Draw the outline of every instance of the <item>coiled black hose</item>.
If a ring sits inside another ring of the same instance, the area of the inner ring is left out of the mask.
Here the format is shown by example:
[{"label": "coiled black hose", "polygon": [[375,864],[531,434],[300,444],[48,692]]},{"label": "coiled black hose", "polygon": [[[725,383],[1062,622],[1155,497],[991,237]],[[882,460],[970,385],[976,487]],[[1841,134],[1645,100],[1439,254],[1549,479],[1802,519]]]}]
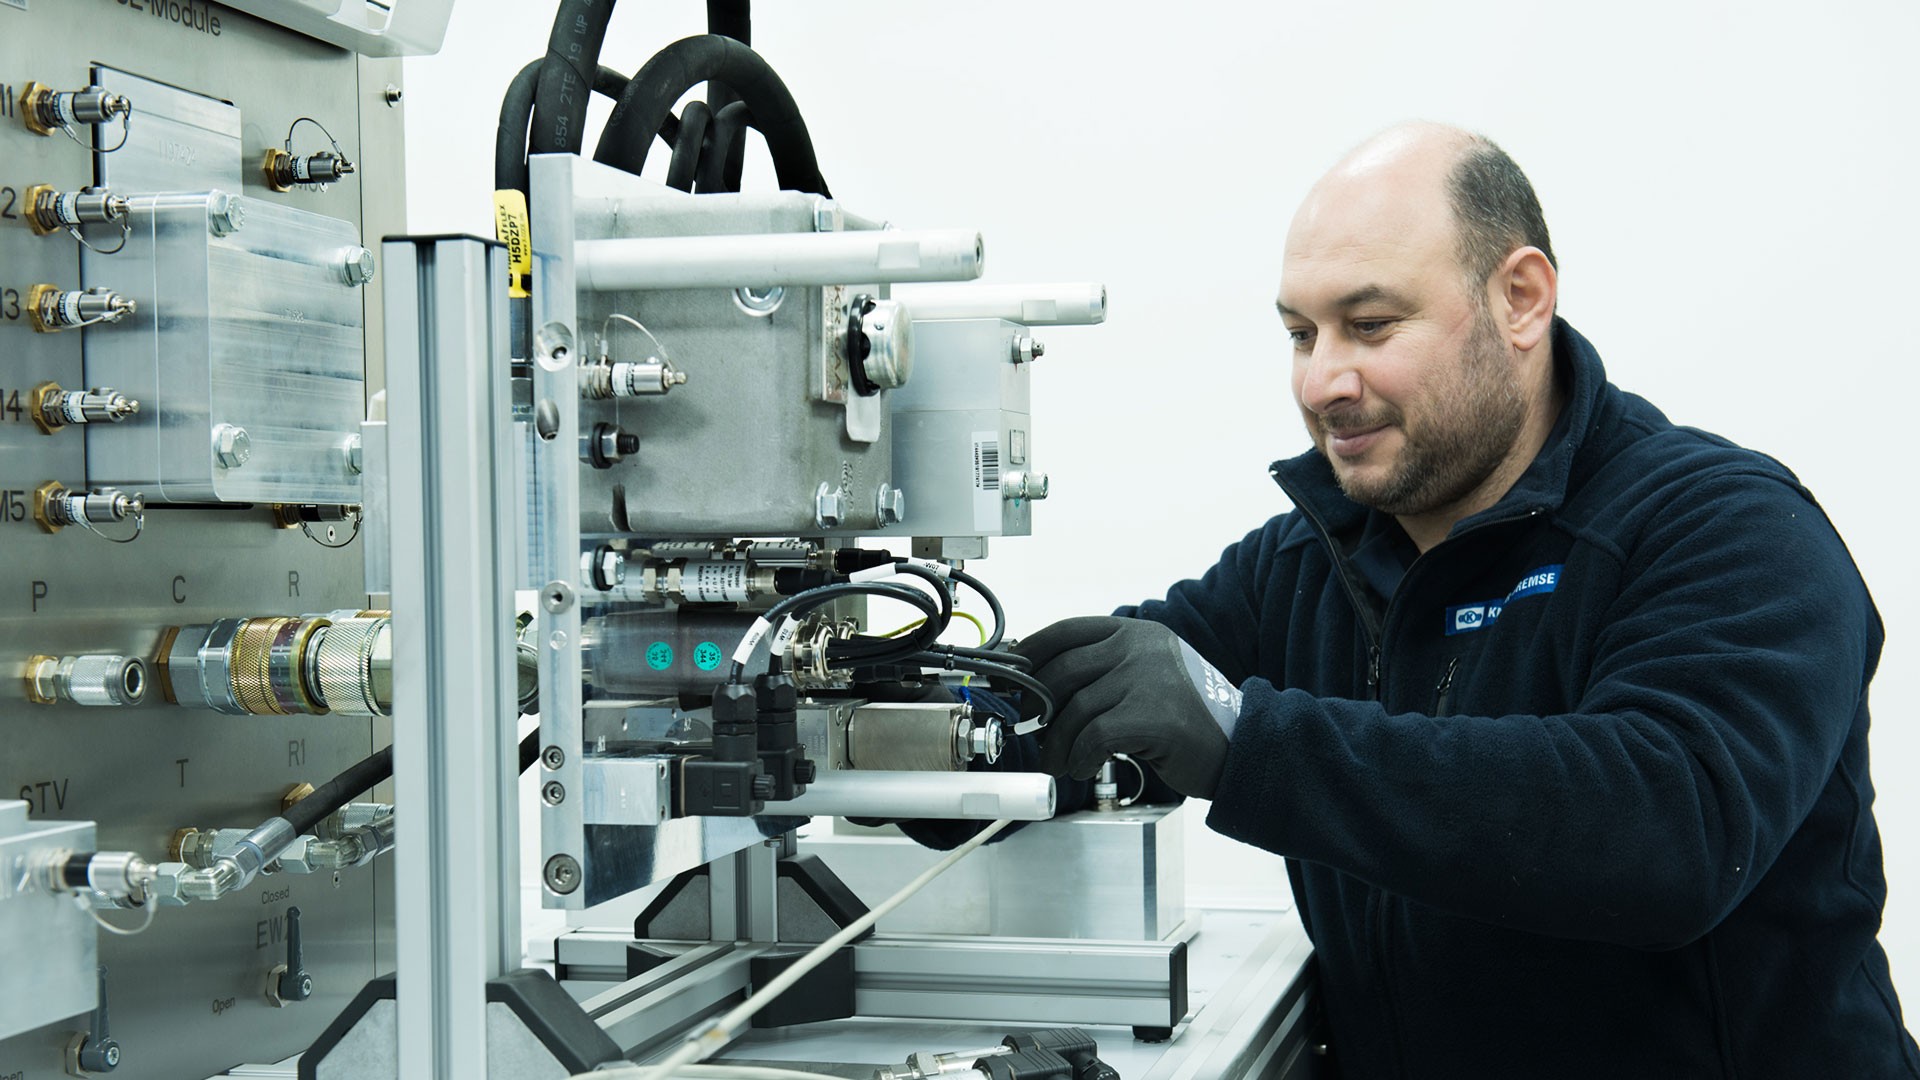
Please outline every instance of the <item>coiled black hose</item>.
[{"label": "coiled black hose", "polygon": [[[528,136],[538,81],[544,59],[531,61],[523,67],[510,82],[503,99],[496,134],[495,163],[495,190],[518,190],[525,193],[528,187]],[[616,102],[627,87],[627,78],[618,71],[604,65],[598,67],[593,85],[593,92]],[[670,146],[677,140],[680,122],[670,115],[660,128],[659,137]]]},{"label": "coiled black hose", "polygon": [[790,92],[765,60],[749,47],[729,37],[711,34],[679,40],[658,53],[630,80],[603,133],[594,155],[596,160],[637,174],[642,171],[653,136],[678,100],[698,83],[719,81],[741,96],[768,144],[781,189],[831,195],[820,172],[806,125]]},{"label": "coiled black hose", "polygon": [[744,102],[734,101],[717,109],[709,132],[707,152],[702,157],[695,189],[701,193],[719,192],[735,192],[739,191],[743,167],[746,129],[752,125],[752,114]]},{"label": "coiled black hose", "polygon": [[680,117],[679,130],[673,143],[673,150],[665,181],[667,186],[686,192],[692,193],[698,167],[707,144],[708,127],[713,114],[705,103],[694,101],[685,106]]}]

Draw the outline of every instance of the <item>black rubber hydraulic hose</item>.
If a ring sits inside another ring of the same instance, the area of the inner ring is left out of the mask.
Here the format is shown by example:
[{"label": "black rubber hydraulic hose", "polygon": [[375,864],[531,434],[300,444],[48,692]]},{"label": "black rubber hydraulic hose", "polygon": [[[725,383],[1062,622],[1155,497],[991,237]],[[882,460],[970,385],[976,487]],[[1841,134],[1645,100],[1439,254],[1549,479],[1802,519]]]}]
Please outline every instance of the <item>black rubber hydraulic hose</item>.
[{"label": "black rubber hydraulic hose", "polygon": [[954,579],[969,587],[987,602],[993,619],[993,629],[987,640],[982,643],[981,649],[996,650],[1005,635],[1005,615],[1004,610],[997,596],[976,577],[954,566],[949,572]]},{"label": "black rubber hydraulic hose", "polygon": [[633,77],[608,122],[594,155],[596,160],[638,174],[644,166],[653,135],[681,97],[701,82],[720,81],[742,97],[768,144],[781,189],[830,195],[819,168],[807,127],[789,90],[764,59],[747,46],[721,34],[682,39],[660,51]]},{"label": "black rubber hydraulic hose", "polygon": [[738,192],[743,168],[746,129],[752,125],[752,114],[744,102],[734,101],[715,111],[708,138],[708,149],[702,158],[696,183],[696,190],[703,193],[720,192]]},{"label": "black rubber hydraulic hose", "polygon": [[673,150],[665,181],[667,186],[689,193],[693,191],[697,171],[706,147],[711,111],[705,103],[693,100],[685,106],[679,119],[679,129],[673,144]]},{"label": "black rubber hydraulic hose", "polygon": [[[565,152],[578,153],[584,144],[584,119],[600,53],[616,0],[561,0],[553,22],[547,53],[538,78],[529,145],[531,153]],[[659,125],[657,121],[646,129],[649,139]]]},{"label": "black rubber hydraulic hose", "polygon": [[[503,98],[496,136],[495,163],[495,189],[527,191],[529,166],[527,143],[538,79],[544,60],[534,60],[525,65],[511,82]],[[607,66],[599,66],[592,91],[617,102],[629,81],[623,74]],[[660,131],[661,138],[671,146],[678,134],[678,121],[670,116]]]},{"label": "black rubber hydraulic hose", "polygon": [[324,819],[364,792],[393,776],[392,747],[388,746],[358,762],[321,786],[280,815],[293,827],[293,835],[298,836],[310,832]]},{"label": "black rubber hydraulic hose", "polygon": [[[751,21],[749,0],[707,0],[708,33],[732,38],[746,45],[751,45]],[[712,139],[713,149],[708,152],[728,154],[715,159],[724,163],[724,171],[716,184],[708,181],[706,164],[702,164],[696,191],[738,191],[741,182],[743,155],[740,147],[728,152],[722,152],[717,139]],[[716,118],[727,106],[739,103],[738,95],[722,82],[710,81],[707,87],[706,102]]]}]

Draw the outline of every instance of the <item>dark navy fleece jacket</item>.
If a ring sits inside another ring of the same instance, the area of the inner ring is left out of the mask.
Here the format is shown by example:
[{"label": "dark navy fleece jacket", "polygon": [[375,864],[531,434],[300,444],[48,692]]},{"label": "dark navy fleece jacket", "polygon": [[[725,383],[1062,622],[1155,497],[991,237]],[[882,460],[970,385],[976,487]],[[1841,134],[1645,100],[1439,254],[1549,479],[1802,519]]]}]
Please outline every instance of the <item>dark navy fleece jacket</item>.
[{"label": "dark navy fleece jacket", "polygon": [[1847,550],[1810,494],[1777,461],[1672,423],[1645,400],[1611,386],[1591,344],[1557,320],[1552,346],[1569,401],[1545,448],[1509,494],[1404,568],[1382,565],[1380,518],[1344,497],[1317,452],[1272,466],[1295,507],[1227,549],[1213,570],[1128,613],[1166,623],[1246,691],[1209,826],[1283,856],[1316,956],[1335,1060],[1345,1078],[1920,1078],[1920,1054],[1906,1031],[1877,934],[1886,892],[1869,776],[1867,688],[1882,646],[1881,623]]}]

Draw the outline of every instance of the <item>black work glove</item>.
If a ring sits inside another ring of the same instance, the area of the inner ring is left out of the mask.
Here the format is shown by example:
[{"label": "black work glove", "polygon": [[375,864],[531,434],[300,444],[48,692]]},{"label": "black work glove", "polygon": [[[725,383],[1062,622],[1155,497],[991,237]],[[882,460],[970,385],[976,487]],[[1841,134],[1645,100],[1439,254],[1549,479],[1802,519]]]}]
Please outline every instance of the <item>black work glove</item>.
[{"label": "black work glove", "polygon": [[1055,695],[1058,711],[1042,734],[1042,766],[1051,773],[1085,779],[1095,775],[1105,759],[1123,752],[1151,766],[1176,792],[1211,799],[1218,784],[1242,693],[1163,624],[1108,616],[1070,618],[1042,629],[1012,647],[1035,664],[1034,675]]}]

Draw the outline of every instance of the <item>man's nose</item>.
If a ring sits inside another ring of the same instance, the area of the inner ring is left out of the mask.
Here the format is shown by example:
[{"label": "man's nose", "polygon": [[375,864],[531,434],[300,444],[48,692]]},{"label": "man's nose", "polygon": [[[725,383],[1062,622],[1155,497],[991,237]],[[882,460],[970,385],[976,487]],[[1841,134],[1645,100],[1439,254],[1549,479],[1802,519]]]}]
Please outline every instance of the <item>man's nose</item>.
[{"label": "man's nose", "polygon": [[1296,381],[1296,393],[1301,405],[1314,413],[1323,415],[1331,411],[1356,404],[1361,400],[1364,390],[1356,359],[1351,352],[1324,340],[1315,342],[1315,347],[1310,355],[1297,361],[1301,368]]}]

